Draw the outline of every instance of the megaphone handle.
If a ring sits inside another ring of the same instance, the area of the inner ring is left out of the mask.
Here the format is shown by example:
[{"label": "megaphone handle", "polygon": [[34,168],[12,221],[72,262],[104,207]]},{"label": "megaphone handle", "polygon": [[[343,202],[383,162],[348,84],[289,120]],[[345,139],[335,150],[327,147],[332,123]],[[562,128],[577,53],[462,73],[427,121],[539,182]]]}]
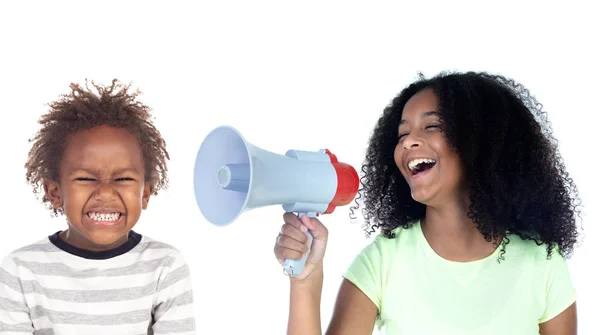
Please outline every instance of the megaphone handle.
[{"label": "megaphone handle", "polygon": [[[312,245],[313,237],[309,230],[306,234],[309,240],[308,246],[310,250],[304,255],[302,259],[296,260],[289,259],[285,259],[283,269],[284,273],[289,276],[296,277],[301,273],[303,269],[308,256]],[[312,217],[316,217],[316,213],[298,213],[298,219],[305,215]]]}]

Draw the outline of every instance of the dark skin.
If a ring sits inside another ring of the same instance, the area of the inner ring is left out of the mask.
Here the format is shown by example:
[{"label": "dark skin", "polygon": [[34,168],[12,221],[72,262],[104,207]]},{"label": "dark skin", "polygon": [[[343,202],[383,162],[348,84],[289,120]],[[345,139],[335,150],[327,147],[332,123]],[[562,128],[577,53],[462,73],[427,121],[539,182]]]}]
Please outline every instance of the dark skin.
[{"label": "dark skin", "polygon": [[[427,240],[440,256],[450,260],[462,262],[482,259],[493,253],[495,249],[494,243],[487,242],[467,215],[469,205],[467,189],[461,160],[457,153],[451,149],[443,134],[442,123],[437,110],[437,97],[431,89],[425,89],[412,97],[406,104],[398,130],[398,144],[394,153],[395,162],[411,189],[413,199],[427,206],[425,218],[422,220],[423,232]],[[408,167],[408,162],[416,158],[428,158],[435,159],[437,163],[423,176],[412,176]]]},{"label": "dark skin", "polygon": [[[113,249],[125,243],[128,239],[128,235],[138,221],[142,210],[146,209],[152,192],[151,184],[145,178],[144,162],[141,148],[137,138],[126,130],[107,126],[100,126],[75,133],[67,141],[60,167],[60,181],[45,181],[44,186],[45,192],[54,208],[63,208],[68,221],[68,229],[59,234],[60,238],[69,244],[82,249],[93,251],[101,251]],[[107,223],[90,213],[110,213],[118,213],[119,220]]]},{"label": "dark skin", "polygon": [[[467,214],[469,205],[462,164],[459,156],[451,149],[443,135],[440,119],[437,115],[438,101],[433,91],[426,89],[416,94],[407,102],[402,114],[402,122],[398,128],[398,143],[393,157],[398,168],[411,188],[412,197],[427,206],[425,217],[422,222],[424,236],[437,254],[446,259],[458,262],[474,261],[489,256],[496,248],[494,244],[485,240]],[[279,262],[285,258],[300,259],[306,250],[306,236],[303,232],[308,228],[315,238],[305,267],[299,277],[291,279],[290,306],[288,334],[321,334],[320,303],[323,280],[323,260],[328,238],[327,228],[317,219],[299,219],[292,213],[285,213],[284,218],[285,223],[277,240],[274,251]],[[326,334],[372,334],[378,312],[377,307],[364,293],[347,279],[343,279],[338,295],[331,321]],[[539,335],[577,335],[576,303],[574,303],[557,316],[539,325]],[[428,158],[436,160],[437,164],[424,175],[414,176],[410,173],[408,163],[415,158]]]}]

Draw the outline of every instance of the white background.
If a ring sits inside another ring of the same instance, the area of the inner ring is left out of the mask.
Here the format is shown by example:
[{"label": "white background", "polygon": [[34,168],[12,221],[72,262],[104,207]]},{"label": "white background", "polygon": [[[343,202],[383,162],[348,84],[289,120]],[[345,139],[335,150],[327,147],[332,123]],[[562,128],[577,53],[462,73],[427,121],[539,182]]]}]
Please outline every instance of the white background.
[{"label": "white background", "polygon": [[[600,237],[597,187],[598,86],[598,19],[591,5],[571,1],[566,8],[539,1],[528,5],[503,3],[499,7],[452,1],[453,5],[411,1],[394,5],[369,2],[216,1],[208,2],[58,1],[4,1],[0,6],[0,95],[2,162],[0,255],[64,228],[64,218],[52,219],[25,183],[24,164],[38,117],[47,110],[45,105],[67,91],[70,81],[82,82],[86,77],[107,84],[116,77],[143,90],[142,101],[152,106],[170,153],[170,189],[153,199],[135,230],[174,245],[186,254],[193,273],[199,334],[284,334],[287,320],[288,282],[271,251],[282,222],[279,205],[250,211],[229,227],[213,227],[201,216],[194,199],[192,179],[195,154],[206,133],[225,123],[236,127],[252,144],[283,155],[288,149],[316,150],[327,146],[339,159],[360,168],[370,131],[388,102],[421,71],[430,76],[442,70],[484,70],[503,74],[524,83],[544,105],[553,125],[567,167],[578,186],[584,205],[585,240],[569,263],[578,291],[580,334],[594,334],[600,278],[597,273],[597,250]],[[326,260],[326,278],[322,303],[323,326],[328,325],[343,270],[367,242],[359,223],[349,223],[347,206],[323,219],[331,234]]]}]

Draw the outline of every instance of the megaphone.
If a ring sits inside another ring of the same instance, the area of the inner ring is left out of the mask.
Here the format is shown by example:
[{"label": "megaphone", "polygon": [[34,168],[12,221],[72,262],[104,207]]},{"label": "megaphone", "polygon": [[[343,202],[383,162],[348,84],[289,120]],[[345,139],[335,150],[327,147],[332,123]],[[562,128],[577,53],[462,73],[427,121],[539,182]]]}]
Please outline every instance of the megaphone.
[{"label": "megaphone", "polygon": [[[194,171],[194,187],[197,204],[203,216],[211,223],[218,226],[225,226],[231,224],[245,211],[264,206],[281,205],[285,211],[297,213],[298,217],[305,215],[312,217],[333,212],[337,206],[346,205],[352,201],[358,192],[359,178],[355,169],[349,165],[338,161],[336,156],[326,149],[311,151],[289,150],[284,156],[260,148],[251,144],[232,126],[220,126],[211,131],[204,139],[197,153]],[[284,263],[284,273],[294,277],[301,273],[308,254],[299,260],[286,259]],[[307,232],[310,247],[313,237]]]}]

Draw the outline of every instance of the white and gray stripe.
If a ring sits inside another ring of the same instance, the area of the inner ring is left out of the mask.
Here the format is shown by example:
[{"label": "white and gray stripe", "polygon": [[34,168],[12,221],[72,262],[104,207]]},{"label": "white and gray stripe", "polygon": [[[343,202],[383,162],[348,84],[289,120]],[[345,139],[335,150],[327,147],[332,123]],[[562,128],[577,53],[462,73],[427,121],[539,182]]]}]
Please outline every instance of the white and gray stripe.
[{"label": "white and gray stripe", "polygon": [[121,254],[117,249],[110,253],[110,257],[103,258],[97,254],[89,256],[80,255],[71,248],[61,248],[61,242],[52,241],[57,235],[17,250],[5,257],[0,268],[0,334],[16,334],[55,335],[68,334],[108,334],[112,335],[127,334],[176,334],[186,335],[195,334],[195,325],[192,287],[189,267],[178,250],[167,244],[133,233],[135,238]]}]

